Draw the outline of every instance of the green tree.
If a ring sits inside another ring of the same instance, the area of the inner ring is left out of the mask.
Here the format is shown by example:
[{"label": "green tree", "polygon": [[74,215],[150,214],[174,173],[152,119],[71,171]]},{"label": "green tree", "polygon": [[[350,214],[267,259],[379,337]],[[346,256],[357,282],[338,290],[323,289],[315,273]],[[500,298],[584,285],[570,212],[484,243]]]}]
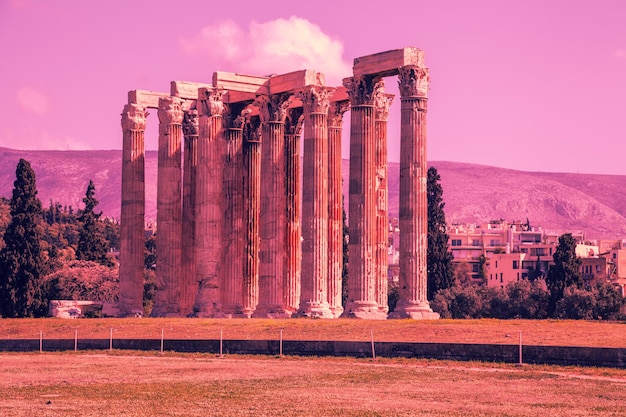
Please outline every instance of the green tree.
[{"label": "green tree", "polygon": [[46,255],[42,248],[42,205],[37,196],[35,174],[28,161],[20,158],[16,170],[16,178],[10,204],[11,219],[4,234],[4,247],[0,252],[0,314],[4,317],[41,317],[46,315],[48,305],[47,292],[42,283],[42,279],[46,274],[48,269]]},{"label": "green tree", "polygon": [[449,236],[447,232],[447,227],[444,210],[445,204],[442,199],[443,191],[442,187],[439,182],[440,176],[435,167],[429,167],[427,175],[427,189],[428,233],[427,258],[427,275],[428,279],[427,294],[428,299],[432,300],[436,292],[441,289],[450,288],[455,285],[455,276],[452,262],[453,258],[452,254],[448,249],[448,242]]},{"label": "green tree", "polygon": [[563,297],[566,288],[571,287],[582,289],[584,284],[580,270],[581,260],[575,254],[576,242],[570,232],[559,237],[559,243],[553,256],[554,264],[549,268],[546,280],[547,287],[550,292],[550,296],[548,306],[548,313],[550,317],[554,317],[558,303]]},{"label": "green tree", "polygon": [[83,202],[85,206],[78,219],[82,227],[79,232],[79,238],[76,256],[78,260],[96,262],[102,265],[109,266],[114,266],[111,260],[108,256],[108,243],[104,236],[102,223],[100,219],[102,213],[96,213],[94,210],[99,203],[95,196],[95,186],[90,179]]}]

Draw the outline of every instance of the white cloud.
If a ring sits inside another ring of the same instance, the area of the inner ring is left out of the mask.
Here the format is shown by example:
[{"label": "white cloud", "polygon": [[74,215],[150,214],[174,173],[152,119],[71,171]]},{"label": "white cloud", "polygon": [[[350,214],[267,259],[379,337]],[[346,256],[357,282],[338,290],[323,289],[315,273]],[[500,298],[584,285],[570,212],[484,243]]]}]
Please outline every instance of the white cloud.
[{"label": "white cloud", "polygon": [[317,70],[325,74],[327,85],[338,85],[343,78],[352,75],[351,64],[343,59],[343,43],[323,32],[319,26],[305,19],[293,16],[288,19],[278,19],[262,23],[252,22],[247,29],[242,28],[230,19],[204,28],[193,38],[183,38],[179,41],[184,54],[200,56],[211,66],[211,71],[223,70],[256,75],[278,74],[303,69]]},{"label": "white cloud", "polygon": [[35,114],[40,115],[45,114],[47,111],[49,106],[47,97],[41,92],[37,90],[30,88],[21,88],[17,93],[17,100],[22,109]]},{"label": "white cloud", "polygon": [[626,60],[626,50],[624,49],[620,49],[613,51],[614,58],[615,57],[619,59]]},{"label": "white cloud", "polygon": [[92,150],[91,146],[71,136],[57,136],[45,131],[38,130],[33,128],[26,128],[18,131],[10,130],[5,130],[0,133],[0,147],[23,150]]}]

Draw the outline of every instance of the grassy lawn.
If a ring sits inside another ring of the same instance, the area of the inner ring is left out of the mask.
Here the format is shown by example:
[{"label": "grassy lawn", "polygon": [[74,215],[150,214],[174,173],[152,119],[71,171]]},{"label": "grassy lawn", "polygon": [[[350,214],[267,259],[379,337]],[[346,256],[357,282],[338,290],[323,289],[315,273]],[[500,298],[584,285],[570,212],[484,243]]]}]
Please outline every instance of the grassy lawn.
[{"label": "grassy lawn", "polygon": [[594,347],[626,347],[626,323],[614,322],[540,320],[447,320],[425,321],[402,320],[370,321],[349,319],[327,320],[294,319],[276,320],[254,319],[154,319],[150,318],[136,319],[81,319],[73,320],[48,318],[44,319],[0,319],[0,339],[38,338],[42,331],[45,338],[60,338],[73,339],[77,330],[79,338],[98,338],[107,339],[112,329],[114,338],[160,338],[162,330],[166,339],[219,339],[221,330],[225,339],[278,339],[282,328],[284,340],[332,340],[369,341],[373,331],[375,341],[518,344],[520,331],[525,345],[587,346]]},{"label": "grassy lawn", "polygon": [[614,369],[499,365],[400,359],[372,359],[225,356],[205,355],[125,353],[115,352],[111,355],[91,352],[73,353],[0,353],[0,416],[22,416],[306,416],[621,416],[626,415],[626,370]]}]

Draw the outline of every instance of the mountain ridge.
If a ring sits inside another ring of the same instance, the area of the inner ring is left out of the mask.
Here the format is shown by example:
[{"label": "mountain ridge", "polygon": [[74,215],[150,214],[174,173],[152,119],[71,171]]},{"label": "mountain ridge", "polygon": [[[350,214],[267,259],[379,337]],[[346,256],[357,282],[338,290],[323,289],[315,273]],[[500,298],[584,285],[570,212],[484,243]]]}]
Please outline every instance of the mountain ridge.
[{"label": "mountain ridge", "polygon": [[[497,219],[530,221],[534,225],[557,231],[583,230],[590,239],[614,239],[626,237],[626,175],[532,172],[468,163],[444,161],[430,161],[428,165],[436,167],[441,177],[447,222],[482,223]],[[119,218],[121,193],[121,150],[71,151],[31,151],[0,148],[0,196],[10,198],[15,178],[15,168],[20,157],[28,160],[35,171],[39,197],[46,208],[51,200],[75,208],[82,208],[82,200],[90,179],[94,181],[99,208],[106,217]],[[156,219],[157,151],[146,151],[146,220]],[[398,217],[399,185],[399,164],[391,161],[388,165],[390,217]],[[342,176],[346,180],[349,170],[349,161],[343,160]],[[346,208],[349,200],[347,181],[343,182]]]}]

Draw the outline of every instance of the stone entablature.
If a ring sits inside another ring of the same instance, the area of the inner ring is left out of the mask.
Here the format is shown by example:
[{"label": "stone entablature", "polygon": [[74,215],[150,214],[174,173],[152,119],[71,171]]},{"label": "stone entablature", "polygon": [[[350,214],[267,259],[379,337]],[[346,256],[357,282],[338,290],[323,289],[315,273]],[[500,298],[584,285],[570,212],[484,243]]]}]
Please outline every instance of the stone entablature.
[{"label": "stone entablature", "polygon": [[[130,91],[122,119],[125,158],[122,191],[122,242],[120,276],[120,306],[122,315],[132,315],[141,304],[143,277],[138,248],[144,244],[136,220],[144,211],[143,144],[146,108],[158,108],[159,138],[157,265],[157,293],[153,316],[249,317],[289,317],[293,315],[327,318],[343,316],[382,319],[387,317],[386,243],[387,175],[387,117],[394,97],[384,92],[384,77],[399,76],[402,111],[415,111],[417,119],[402,118],[401,151],[405,155],[400,170],[413,172],[404,182],[403,191],[416,195],[401,212],[408,231],[401,247],[401,297],[396,317],[435,318],[425,298],[425,254],[426,250],[425,173],[425,155],[425,103],[430,80],[421,49],[409,47],[354,59],[353,74],[338,87],[326,86],[324,74],[311,69],[267,77],[215,71],[211,84],[172,80],[169,94],[143,90]],[[350,270],[346,311],[341,304],[342,286],[341,135],[344,113],[350,109]],[[300,132],[304,149],[300,168]]]}]

